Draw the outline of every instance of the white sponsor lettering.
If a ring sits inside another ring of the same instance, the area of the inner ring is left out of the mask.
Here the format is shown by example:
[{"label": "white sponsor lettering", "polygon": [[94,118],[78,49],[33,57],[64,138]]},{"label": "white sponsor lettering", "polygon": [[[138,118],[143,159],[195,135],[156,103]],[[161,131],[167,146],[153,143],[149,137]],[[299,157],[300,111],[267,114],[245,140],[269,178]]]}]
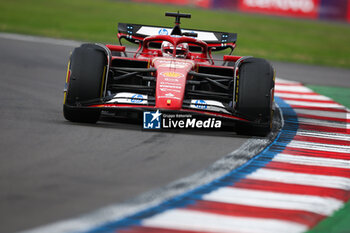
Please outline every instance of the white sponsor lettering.
[{"label": "white sponsor lettering", "polygon": [[165,95],[166,96],[157,96],[158,99],[171,99],[169,98],[174,99],[181,100],[181,98],[173,96],[174,97],[170,97]]},{"label": "white sponsor lettering", "polygon": [[179,93],[182,91],[180,90],[169,88],[160,88],[160,91],[165,92],[175,92]]},{"label": "white sponsor lettering", "polygon": [[315,7],[316,7],[313,1],[314,0],[243,0],[243,4],[249,7],[261,8],[268,9],[277,9],[285,11],[295,11],[293,12],[301,11],[305,13],[309,13],[315,11]]},{"label": "white sponsor lettering", "polygon": [[182,89],[182,87],[181,86],[167,85],[160,85],[161,88],[178,89]]},{"label": "white sponsor lettering", "polygon": [[176,82],[174,83],[181,81],[179,79],[173,78],[164,78],[165,81],[172,82]]},{"label": "white sponsor lettering", "polygon": [[128,103],[135,104],[148,104],[148,97],[149,96],[140,94],[127,92],[120,92],[115,95],[112,100],[110,100],[106,103],[119,103],[130,104]]},{"label": "white sponsor lettering", "polygon": [[175,68],[185,68],[186,66],[187,65],[178,64],[174,63],[176,64],[169,63],[165,63],[158,66],[159,67]]},{"label": "white sponsor lettering", "polygon": [[225,108],[225,106],[220,102],[212,100],[204,100],[192,99],[191,102],[190,108],[198,109],[202,110],[220,112],[230,114]]},{"label": "white sponsor lettering", "polygon": [[222,124],[221,120],[218,120],[214,118],[210,118],[206,120],[199,120],[194,118],[190,119],[191,118],[180,120],[178,120],[170,118],[163,118],[163,128],[210,128],[221,128]]},{"label": "white sponsor lettering", "polygon": [[[148,26],[143,26],[136,32],[139,34],[150,36],[151,35],[159,35],[161,31],[162,32],[169,31],[173,30],[170,28],[165,28]],[[193,32],[198,34],[197,39],[207,41],[216,41],[218,40],[214,33],[212,32],[208,32],[188,30],[182,30],[182,32]]]},{"label": "white sponsor lettering", "polygon": [[167,82],[160,82],[161,85],[169,85],[182,86],[182,84],[181,83]]}]

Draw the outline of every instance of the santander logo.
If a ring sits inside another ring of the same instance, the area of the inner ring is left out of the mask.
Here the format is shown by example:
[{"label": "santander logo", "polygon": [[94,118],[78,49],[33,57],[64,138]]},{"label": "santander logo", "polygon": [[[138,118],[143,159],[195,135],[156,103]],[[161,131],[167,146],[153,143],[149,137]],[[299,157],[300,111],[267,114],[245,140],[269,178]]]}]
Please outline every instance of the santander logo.
[{"label": "santander logo", "polygon": [[290,11],[308,13],[315,11],[316,5],[313,0],[243,0],[243,4],[247,7],[258,8],[282,10],[283,11]]}]

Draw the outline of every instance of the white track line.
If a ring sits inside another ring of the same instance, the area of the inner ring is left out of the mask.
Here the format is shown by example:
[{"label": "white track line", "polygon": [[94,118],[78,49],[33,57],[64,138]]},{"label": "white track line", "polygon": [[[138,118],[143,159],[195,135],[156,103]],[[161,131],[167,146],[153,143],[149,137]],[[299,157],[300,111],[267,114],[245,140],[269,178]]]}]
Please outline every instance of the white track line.
[{"label": "white track line", "polygon": [[321,151],[330,152],[349,153],[349,160],[350,158],[350,148],[349,146],[341,145],[335,145],[320,143],[309,142],[293,140],[286,146],[289,147],[304,149],[308,149]]},{"label": "white track line", "polygon": [[294,109],[294,111],[298,114],[304,114],[317,116],[333,118],[344,119],[350,119],[350,117],[349,113],[345,112],[333,112],[317,110],[301,109]]},{"label": "white track line", "polygon": [[201,232],[211,232],[234,233],[240,232],[241,233],[281,233],[279,232],[290,233],[303,232],[308,228],[304,225],[292,222],[272,219],[267,219],[243,217],[226,216],[217,214],[203,213],[196,211],[177,209],[169,210],[163,213],[142,221],[142,226],[153,227],[159,227],[167,229],[186,230],[191,230]]},{"label": "white track line", "polygon": [[277,86],[279,83],[284,84],[291,84],[300,85],[300,82],[294,81],[283,79],[276,77],[275,85]]},{"label": "white track line", "polygon": [[290,105],[294,105],[308,107],[317,107],[332,108],[336,108],[345,109],[344,106],[341,105],[336,103],[322,103],[314,102],[300,101],[290,100],[286,100],[284,101]]},{"label": "white track line", "polygon": [[319,95],[311,95],[313,96],[308,95],[298,94],[282,93],[276,93],[276,96],[283,98],[291,98],[304,99],[311,100],[309,99],[316,100],[331,100],[331,98],[325,96]]},{"label": "white track line", "polygon": [[277,91],[283,91],[300,92],[309,93],[313,93],[313,91],[311,89],[304,86],[290,86],[276,85],[276,87],[275,87]]},{"label": "white track line", "polygon": [[336,159],[329,158],[311,157],[307,156],[293,155],[281,153],[281,154],[276,155],[273,159],[273,161],[280,162],[295,164],[303,165],[318,166],[330,167],[339,168],[349,169],[350,172],[350,160]]},{"label": "white track line", "polygon": [[320,175],[309,174],[303,173],[299,173],[283,171],[264,168],[260,168],[255,172],[246,176],[246,178],[259,180],[279,182],[291,184],[296,184],[314,186],[341,189],[346,190],[350,190],[350,179],[348,178],[334,176]]},{"label": "white track line", "polygon": [[56,45],[72,47],[76,47],[80,46],[83,42],[81,42],[70,40],[58,39],[43,37],[36,36],[24,35],[8,33],[4,33],[0,32],[0,38],[12,40],[25,41],[25,42],[42,43]]},{"label": "white track line", "polygon": [[336,133],[316,132],[312,132],[304,130],[298,130],[296,134],[302,136],[316,137],[321,138],[332,139],[337,140],[341,140],[348,141],[349,144],[350,142],[350,135],[346,134]]},{"label": "white track line", "polygon": [[334,211],[342,206],[343,202],[333,198],[326,197],[322,197],[310,195],[292,194],[263,191],[246,189],[231,187],[226,188],[224,187],[203,196],[204,200],[236,204],[246,205],[255,207],[276,208],[280,209],[297,210],[306,211],[327,216],[333,213]]}]

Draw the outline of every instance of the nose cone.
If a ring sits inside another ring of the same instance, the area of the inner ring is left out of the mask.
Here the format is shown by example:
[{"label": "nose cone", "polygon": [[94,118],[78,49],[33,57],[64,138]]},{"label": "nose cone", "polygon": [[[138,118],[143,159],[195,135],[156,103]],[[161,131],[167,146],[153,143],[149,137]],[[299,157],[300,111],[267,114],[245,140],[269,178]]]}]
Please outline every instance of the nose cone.
[{"label": "nose cone", "polygon": [[157,75],[157,79],[156,100],[156,107],[159,108],[171,109],[175,110],[177,109],[181,109],[185,90],[187,73],[182,73],[175,71],[164,71],[160,70]]},{"label": "nose cone", "polygon": [[156,107],[162,109],[166,109],[177,110],[181,109],[184,97],[185,92],[186,82],[188,72],[192,69],[194,62],[180,59],[168,58],[158,58],[153,61],[154,66],[157,70],[156,98]]}]

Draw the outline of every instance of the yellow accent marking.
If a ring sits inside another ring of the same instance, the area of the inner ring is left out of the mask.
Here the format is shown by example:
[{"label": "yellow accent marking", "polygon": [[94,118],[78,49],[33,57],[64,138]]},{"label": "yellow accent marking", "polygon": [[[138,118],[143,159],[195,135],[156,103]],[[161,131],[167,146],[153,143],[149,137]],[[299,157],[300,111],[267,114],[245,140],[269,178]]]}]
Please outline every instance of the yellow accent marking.
[{"label": "yellow accent marking", "polygon": [[101,93],[100,91],[101,95],[100,93],[100,98],[102,98],[104,85],[106,71],[106,67],[108,66],[104,66],[104,70],[102,78]]},{"label": "yellow accent marking", "polygon": [[[69,76],[68,78],[69,74],[70,61],[69,59],[68,63],[66,75],[66,84],[68,88],[68,80]],[[67,103],[66,102],[67,92],[69,90],[65,91],[64,92],[64,97],[63,104]]]},{"label": "yellow accent marking", "polygon": [[236,83],[235,98],[235,102],[239,102],[238,101],[239,92],[238,94],[239,91],[239,75],[237,75],[236,79]]},{"label": "yellow accent marking", "polygon": [[173,78],[178,78],[184,76],[180,73],[174,72],[165,72],[160,74],[164,75],[162,76]]},{"label": "yellow accent marking", "polygon": [[169,98],[167,101],[167,105],[170,105],[171,104],[171,100]]}]

